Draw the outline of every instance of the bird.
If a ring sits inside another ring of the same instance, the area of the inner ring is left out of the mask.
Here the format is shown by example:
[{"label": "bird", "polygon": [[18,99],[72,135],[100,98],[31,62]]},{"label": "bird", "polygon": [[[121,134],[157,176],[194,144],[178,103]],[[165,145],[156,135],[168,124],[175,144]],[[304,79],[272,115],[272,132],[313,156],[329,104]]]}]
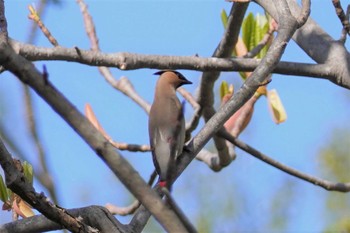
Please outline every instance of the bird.
[{"label": "bird", "polygon": [[171,178],[177,156],[182,153],[185,141],[185,122],[183,112],[183,106],[180,102],[176,94],[176,89],[182,85],[191,84],[193,83],[188,80],[179,72],[171,70],[161,70],[153,74],[156,75],[160,75],[155,88],[154,100],[150,110],[148,126],[151,151],[154,165],[159,176],[159,186],[170,189],[169,181]]}]

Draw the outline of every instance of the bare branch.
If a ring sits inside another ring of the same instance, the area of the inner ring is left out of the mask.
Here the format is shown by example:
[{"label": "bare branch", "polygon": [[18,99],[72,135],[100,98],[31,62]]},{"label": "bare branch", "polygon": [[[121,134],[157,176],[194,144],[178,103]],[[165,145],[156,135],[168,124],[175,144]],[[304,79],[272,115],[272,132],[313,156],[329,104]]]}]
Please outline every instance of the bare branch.
[{"label": "bare branch", "polygon": [[280,170],[305,181],[324,188],[325,189],[330,191],[349,192],[350,190],[350,182],[346,183],[331,182],[326,180],[321,179],[307,174],[300,171],[287,166],[273,159],[259,151],[247,144],[234,137],[227,132],[220,131],[220,135],[233,144],[244,151],[258,159]]},{"label": "bare branch", "polygon": [[344,12],[343,8],[342,8],[340,0],[332,0],[332,2],[334,6],[336,13],[340,20],[344,28],[348,35],[350,35],[350,25],[348,17],[346,17],[346,14]]},{"label": "bare branch", "polygon": [[121,207],[114,205],[110,203],[107,203],[105,206],[111,214],[123,216],[126,216],[134,213],[139,207],[141,203],[137,200],[135,200],[132,204],[126,207]]},{"label": "bare branch", "polygon": [[298,28],[303,26],[306,22],[309,17],[310,13],[310,9],[311,1],[309,0],[302,0],[302,9],[300,14],[297,19],[298,27]]},{"label": "bare branch", "polygon": [[[320,64],[328,64],[331,73],[333,73],[333,78],[327,78],[332,82],[340,86],[350,89],[350,57],[349,53],[343,44],[336,40],[335,40],[320,27],[316,22],[309,18],[304,25],[297,30],[293,36],[293,40],[315,61]],[[275,0],[254,0],[260,5],[274,18],[276,19],[279,10],[274,7]],[[292,14],[296,17],[300,16],[301,9],[296,0],[287,0],[289,6]],[[320,50],[320,46],[325,49]],[[315,75],[316,78],[319,75]]]},{"label": "bare branch", "polygon": [[[132,214],[140,207],[141,203],[137,200],[135,200],[132,204],[126,207],[121,207],[108,203],[107,203],[105,207],[113,214],[124,216]],[[157,176],[157,174],[156,170],[154,170],[149,179],[148,184],[150,186],[152,186]],[[141,208],[143,208],[142,206]]]},{"label": "bare branch", "polygon": [[49,192],[50,196],[54,202],[54,203],[58,203],[55,187],[53,180],[48,168],[47,163],[47,156],[42,145],[42,141],[39,136],[37,129],[36,121],[34,117],[32,98],[29,88],[24,85],[23,86],[24,97],[26,116],[27,124],[29,131],[37,152],[38,159],[40,163],[40,169],[37,170],[38,173],[37,176],[38,179]]},{"label": "bare branch", "polygon": [[7,43],[8,41],[7,21],[5,17],[5,10],[4,1],[2,0],[0,0],[0,40],[4,42],[2,43]]},{"label": "bare branch", "polygon": [[226,104],[221,107],[218,111],[205,125],[195,137],[191,140],[187,146],[187,150],[179,157],[177,168],[177,175],[179,175],[186,167],[215,133],[220,130],[224,123],[247,101],[252,97],[257,89],[261,84],[265,83],[268,76],[277,64],[281,57],[288,42],[297,28],[297,23],[294,17],[290,13],[287,3],[283,0],[274,2],[277,6],[281,10],[279,14],[283,16],[285,20],[280,23],[277,36],[271,45],[265,57],[264,57],[259,65],[252,74],[250,78],[247,79],[243,85],[229,100]]},{"label": "bare branch", "polygon": [[[343,27],[341,31],[341,37],[339,39],[340,42],[344,44],[345,44],[347,37],[347,32],[344,27]],[[350,3],[347,7],[346,18],[348,20],[349,20],[350,10]]]},{"label": "bare branch", "polygon": [[33,6],[29,6],[29,9],[30,13],[28,17],[30,19],[34,21],[39,27],[45,36],[49,41],[52,45],[57,46],[59,45],[57,41],[52,35],[49,30],[44,24],[41,20],[40,17],[39,13],[35,10]]},{"label": "bare branch", "polygon": [[[223,37],[218,46],[214,52],[213,57],[224,58],[231,57],[234,47],[237,41],[241,25],[247,8],[250,3],[234,3],[232,7],[229,15],[226,29]],[[210,71],[212,72],[204,72],[202,76],[200,85],[199,92],[198,102],[201,107],[201,112],[206,122],[215,114],[215,110],[213,106],[214,102],[214,96],[213,89],[215,81],[219,78],[220,72]],[[224,140],[214,135],[213,139],[218,153],[220,163],[223,167],[229,164],[231,160],[230,159],[229,151]]]},{"label": "bare branch", "polygon": [[146,152],[147,152],[151,150],[149,145],[142,145],[123,143],[117,142],[113,140],[111,136],[108,135],[99,122],[93,111],[91,106],[87,103],[85,106],[85,115],[87,118],[94,126],[104,137],[107,141],[108,141],[115,147],[120,150],[125,150],[137,152],[135,151]]},{"label": "bare branch", "polygon": [[[148,113],[150,109],[150,105],[140,96],[138,94],[133,87],[130,81],[126,77],[122,77],[118,82],[113,76],[111,72],[107,67],[99,66],[99,71],[108,83],[113,87],[132,99]],[[78,5],[79,4],[83,17],[86,31],[88,36],[90,40],[91,46],[92,51],[99,52],[100,50],[98,42],[99,41],[96,32],[94,23],[92,18],[88,10],[87,6],[83,0],[77,0]]]},{"label": "bare branch", "polygon": [[[48,48],[38,47],[33,45],[25,44],[11,40],[10,43],[17,53],[27,59],[32,61],[45,60],[58,60],[76,62],[93,66],[100,66],[100,65],[127,70],[131,70],[144,68],[157,69],[182,69],[204,71],[254,71],[261,61],[256,59],[230,58],[205,58],[189,56],[173,56],[147,55],[131,53],[111,53],[109,54],[87,50],[63,48],[63,47]],[[339,81],[339,70],[333,68],[332,64],[313,64],[294,62],[279,62],[272,72],[280,74],[302,76],[313,78],[320,78],[327,79],[332,82],[350,89],[350,85],[345,85]]]},{"label": "bare branch", "polygon": [[57,207],[48,200],[43,193],[40,194],[35,191],[33,187],[28,183],[24,177],[24,174],[21,174],[17,169],[10,155],[1,139],[0,142],[0,164],[4,171],[6,179],[6,184],[11,190],[36,209],[38,210],[50,219],[64,226],[68,229],[73,232],[79,232],[82,230],[85,232],[92,232],[89,226],[86,225],[79,220],[73,217],[66,213],[64,209]]},{"label": "bare branch", "polygon": [[[48,191],[54,203],[58,203],[55,186],[51,175],[48,168],[46,159],[48,155],[45,153],[43,145],[37,129],[36,122],[33,109],[32,96],[29,87],[25,85],[21,85],[23,86],[25,108],[26,114],[26,119],[28,128],[37,151],[38,160],[40,161],[40,169],[36,169],[36,173],[35,175],[38,180]],[[42,22],[40,18],[42,15],[46,6],[47,6],[45,1],[39,1],[38,12],[31,6],[29,6],[30,15],[28,17],[33,20],[33,21],[30,33],[29,31],[28,42],[33,44],[35,37],[36,33],[35,32],[39,26],[42,31],[47,38],[54,46],[58,46],[57,40],[53,37],[49,31]],[[45,65],[43,75],[48,76]]]},{"label": "bare branch", "polygon": [[[82,208],[66,210],[68,214],[77,218],[81,218],[92,225],[96,226],[96,227],[100,232],[105,233],[113,232],[120,233],[128,233],[132,231],[129,228],[121,223],[112,216],[106,208],[99,206],[90,206]],[[38,215],[31,217],[20,220],[2,225],[0,225],[0,232],[5,233],[10,233],[17,232],[26,233],[43,232],[63,229],[63,226],[55,222],[48,219],[43,215]]]},{"label": "bare branch", "polygon": [[186,132],[185,141],[187,141],[191,138],[191,134],[197,127],[200,119],[201,113],[201,108],[200,106],[192,95],[191,93],[190,93],[185,89],[181,87],[176,90],[190,103],[194,110],[194,113],[192,119],[190,123],[186,125]]}]

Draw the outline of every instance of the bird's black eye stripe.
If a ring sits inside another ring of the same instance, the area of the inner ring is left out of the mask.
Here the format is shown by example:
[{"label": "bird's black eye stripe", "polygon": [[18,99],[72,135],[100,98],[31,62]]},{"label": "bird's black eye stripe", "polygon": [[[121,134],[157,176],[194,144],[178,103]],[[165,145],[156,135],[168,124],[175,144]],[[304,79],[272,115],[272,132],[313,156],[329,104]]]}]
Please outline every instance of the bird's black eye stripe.
[{"label": "bird's black eye stripe", "polygon": [[174,71],[175,74],[182,80],[188,81],[187,80],[181,73],[180,73],[176,71]]}]

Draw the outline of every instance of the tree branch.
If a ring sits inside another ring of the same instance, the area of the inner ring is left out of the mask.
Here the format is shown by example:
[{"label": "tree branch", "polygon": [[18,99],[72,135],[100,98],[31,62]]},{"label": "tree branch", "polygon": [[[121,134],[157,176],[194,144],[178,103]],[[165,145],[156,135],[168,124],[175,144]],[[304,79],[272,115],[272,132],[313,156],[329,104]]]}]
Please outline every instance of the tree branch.
[{"label": "tree branch", "polygon": [[47,217],[52,220],[62,225],[69,230],[73,232],[92,232],[89,226],[83,223],[79,220],[73,217],[66,213],[64,209],[58,208],[47,199],[43,193],[40,194],[36,192],[32,185],[27,182],[23,174],[20,173],[17,169],[13,161],[11,156],[0,139],[0,164],[4,171],[5,175],[6,183],[7,187],[11,189],[15,193],[28,203]]},{"label": "tree branch", "polygon": [[220,135],[233,144],[244,151],[258,159],[274,167],[295,177],[318,186],[322,187],[327,190],[331,191],[348,192],[350,191],[350,182],[346,183],[332,182],[309,175],[287,166],[273,159],[247,144],[234,137],[227,132],[222,131],[218,134]]},{"label": "tree branch", "polygon": [[[297,30],[293,36],[293,40],[315,61],[320,64],[327,64],[329,70],[332,74],[333,78],[327,78],[332,82],[340,86],[350,89],[350,55],[344,45],[344,44],[334,39],[328,34],[314,21],[309,17],[305,24]],[[254,0],[260,5],[275,19],[279,11],[273,6],[274,0]],[[301,11],[300,7],[295,0],[287,0],[291,12],[296,18],[300,16]],[[321,46],[324,49],[320,49]]]},{"label": "tree branch", "polygon": [[343,26],[343,27],[349,36],[350,36],[350,25],[349,21],[344,12],[343,8],[342,8],[340,0],[332,0],[332,2],[334,6],[336,13]]},{"label": "tree branch", "polygon": [[[246,10],[248,7],[249,3],[234,3],[231,9],[230,14],[228,18],[227,25],[225,32],[222,39],[214,52],[213,57],[224,58],[231,57],[234,47],[236,44],[241,26]],[[214,102],[214,94],[213,89],[215,81],[219,78],[220,72],[216,71],[211,71],[209,72],[205,72],[202,74],[201,81],[199,89],[198,102],[201,107],[201,112],[206,122],[215,114],[215,110],[213,106]],[[225,140],[222,139],[214,135],[213,139],[218,152],[219,162],[222,167],[227,166],[232,160],[227,146]]]},{"label": "tree branch", "polygon": [[220,130],[223,125],[228,119],[232,115],[247,101],[251,98],[259,86],[266,81],[266,79],[277,64],[282,55],[287,44],[297,27],[297,23],[294,17],[291,16],[287,3],[284,1],[278,1],[274,2],[281,11],[281,15],[284,17],[284,21],[280,23],[277,36],[271,45],[265,57],[264,57],[259,65],[252,74],[250,78],[246,80],[242,87],[236,92],[226,104],[222,106],[218,112],[210,119],[195,137],[191,140],[187,146],[187,150],[179,157],[177,168],[177,176],[181,173],[198,153],[213,135]]},{"label": "tree branch", "polygon": [[[124,94],[136,102],[140,106],[144,109],[147,114],[150,109],[150,105],[140,96],[138,94],[133,87],[130,81],[126,77],[122,77],[120,80],[116,80],[113,76],[109,68],[104,66],[99,66],[98,69],[101,74],[109,84],[117,90],[121,91]],[[96,32],[94,23],[92,17],[88,11],[88,7],[83,0],[76,0],[79,6],[82,13],[86,31],[91,44],[92,51],[99,52],[100,50],[98,40],[99,42]]]},{"label": "tree branch", "polygon": [[[261,61],[257,59],[231,58],[205,58],[189,56],[172,56],[150,55],[139,54],[122,52],[118,53],[105,53],[79,49],[58,47],[52,48],[47,48],[26,44],[11,40],[10,43],[17,53],[27,59],[33,61],[45,61],[57,60],[74,62],[94,66],[101,66],[113,67],[125,70],[132,70],[145,68],[156,69],[182,69],[204,71],[254,71]],[[339,72],[332,68],[331,64],[314,64],[282,61],[273,69],[273,73],[289,75],[302,76],[313,78],[319,78],[326,79],[338,85],[337,80]],[[350,89],[350,86],[345,88]]]},{"label": "tree branch", "polygon": [[[132,232],[127,226],[122,224],[114,218],[114,217],[106,208],[99,206],[90,206],[81,208],[65,210],[72,216],[75,216],[76,218],[80,218],[91,225],[94,225],[100,232],[105,233],[116,232],[125,233]],[[44,232],[48,231],[59,230],[63,228],[63,227],[55,222],[50,220],[43,215],[37,215],[32,217],[31,217],[1,225],[0,226],[0,232],[5,233],[11,233],[16,232],[25,233]]]}]

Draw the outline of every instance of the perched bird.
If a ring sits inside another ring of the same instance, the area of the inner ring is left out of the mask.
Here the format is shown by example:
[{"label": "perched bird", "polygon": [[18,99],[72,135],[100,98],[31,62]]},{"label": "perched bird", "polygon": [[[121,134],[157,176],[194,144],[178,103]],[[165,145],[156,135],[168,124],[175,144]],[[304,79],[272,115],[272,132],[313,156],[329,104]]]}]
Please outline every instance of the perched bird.
[{"label": "perched bird", "polygon": [[160,75],[156,85],[154,100],[150,110],[149,119],[149,135],[154,165],[159,176],[159,186],[170,188],[168,182],[171,177],[173,168],[174,168],[176,157],[182,153],[185,139],[185,124],[182,105],[176,95],[176,89],[181,86],[187,84],[192,84],[192,82],[188,81],[182,74],[176,71],[168,70],[155,72],[155,75]]}]

